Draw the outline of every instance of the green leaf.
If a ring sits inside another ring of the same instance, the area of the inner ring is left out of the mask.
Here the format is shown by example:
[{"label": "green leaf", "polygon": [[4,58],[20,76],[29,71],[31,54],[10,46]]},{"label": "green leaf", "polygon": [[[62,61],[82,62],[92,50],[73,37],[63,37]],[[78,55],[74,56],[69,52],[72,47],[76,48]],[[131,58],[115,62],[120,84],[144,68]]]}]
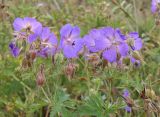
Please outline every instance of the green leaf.
[{"label": "green leaf", "polygon": [[62,109],[64,106],[65,108],[64,102],[68,100],[69,100],[69,95],[65,93],[65,92],[61,90],[57,90],[54,95],[53,97],[53,101],[52,106],[50,117],[53,117],[58,113],[62,112],[63,114]]},{"label": "green leaf", "polygon": [[101,96],[99,95],[94,95],[96,94],[92,95],[91,95],[82,106],[79,107],[78,111],[81,116],[85,115],[89,115],[101,117],[104,115],[102,115],[104,110],[104,103]]}]

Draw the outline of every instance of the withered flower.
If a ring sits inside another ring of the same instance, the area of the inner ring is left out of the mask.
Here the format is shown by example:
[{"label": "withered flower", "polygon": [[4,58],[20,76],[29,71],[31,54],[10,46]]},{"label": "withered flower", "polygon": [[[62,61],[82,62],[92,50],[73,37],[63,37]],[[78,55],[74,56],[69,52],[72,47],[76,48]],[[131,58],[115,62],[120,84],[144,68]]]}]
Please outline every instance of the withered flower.
[{"label": "withered flower", "polygon": [[96,53],[93,53],[86,55],[86,60],[87,58],[88,62],[94,66],[96,66],[100,63],[101,59],[100,61],[100,56]]},{"label": "withered flower", "polygon": [[36,52],[35,51],[31,51],[27,53],[26,54],[26,55],[22,62],[22,67],[24,68],[28,68],[32,67],[34,61],[36,57]]},{"label": "withered flower", "polygon": [[68,65],[67,63],[67,67],[66,65],[64,71],[66,76],[70,78],[72,78],[73,77],[77,66],[75,66],[77,65],[73,63],[69,63]]},{"label": "withered flower", "polygon": [[38,70],[36,82],[38,86],[42,86],[45,82],[45,76],[44,69],[44,65],[43,63],[40,67],[39,72]]},{"label": "withered flower", "polygon": [[131,106],[132,108],[134,104],[134,103],[133,99],[131,99],[129,91],[126,89],[125,89],[122,96],[127,105],[125,108],[125,109],[127,112],[131,112],[132,110]]}]

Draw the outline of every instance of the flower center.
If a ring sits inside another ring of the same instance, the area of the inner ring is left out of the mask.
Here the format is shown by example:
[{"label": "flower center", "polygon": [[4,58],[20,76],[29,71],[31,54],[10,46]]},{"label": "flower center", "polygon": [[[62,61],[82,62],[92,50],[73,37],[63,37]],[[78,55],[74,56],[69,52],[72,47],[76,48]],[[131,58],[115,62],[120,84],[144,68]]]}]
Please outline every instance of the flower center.
[{"label": "flower center", "polygon": [[65,39],[64,42],[65,45],[69,45],[74,46],[75,45],[75,41],[73,40],[71,39],[73,38],[68,37],[70,38]]}]

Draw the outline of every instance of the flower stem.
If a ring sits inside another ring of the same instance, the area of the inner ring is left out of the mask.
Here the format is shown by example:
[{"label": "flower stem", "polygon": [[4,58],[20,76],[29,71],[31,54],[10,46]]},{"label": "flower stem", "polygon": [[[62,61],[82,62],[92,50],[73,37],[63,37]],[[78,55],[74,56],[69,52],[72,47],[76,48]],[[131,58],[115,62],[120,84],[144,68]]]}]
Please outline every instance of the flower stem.
[{"label": "flower stem", "polygon": [[31,91],[31,88],[25,84],[25,83],[21,81],[14,75],[11,76],[22,85],[27,89],[30,91]]},{"label": "flower stem", "polygon": [[43,87],[41,87],[41,89],[42,91],[49,103],[51,103],[51,101],[48,96]]}]

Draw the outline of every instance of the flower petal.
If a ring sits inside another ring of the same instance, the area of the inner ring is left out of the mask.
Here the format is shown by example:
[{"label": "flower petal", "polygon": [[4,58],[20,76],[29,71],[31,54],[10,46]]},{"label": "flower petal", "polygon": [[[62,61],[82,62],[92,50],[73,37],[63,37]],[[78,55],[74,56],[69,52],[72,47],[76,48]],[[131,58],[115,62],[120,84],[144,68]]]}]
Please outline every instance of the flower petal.
[{"label": "flower petal", "polygon": [[127,112],[131,112],[131,107],[127,106],[126,105],[125,109]]},{"label": "flower petal", "polygon": [[38,35],[40,35],[42,31],[42,24],[40,22],[34,21],[35,22],[31,22],[32,27],[31,30],[33,32]]},{"label": "flower petal", "polygon": [[123,34],[121,32],[119,28],[117,28],[116,31],[118,35],[119,35],[122,40],[126,40],[126,36]]},{"label": "flower petal", "polygon": [[44,58],[48,57],[48,49],[50,48],[46,47],[44,48],[43,48],[37,52],[37,55]]},{"label": "flower petal", "polygon": [[80,28],[78,26],[74,26],[72,29],[71,33],[71,37],[69,38],[76,38],[80,36]]},{"label": "flower petal", "polygon": [[106,38],[111,39],[112,39],[115,32],[115,30],[111,27],[106,27],[102,29],[102,31]]},{"label": "flower petal", "polygon": [[100,51],[105,49],[106,48],[107,48],[111,46],[111,41],[107,38],[104,36],[103,31],[102,29],[94,29],[90,32],[90,36],[94,39],[95,43],[95,45],[96,49]]},{"label": "flower petal", "polygon": [[117,53],[115,48],[111,48],[103,52],[103,58],[109,61],[110,62],[115,62],[117,58]]},{"label": "flower petal", "polygon": [[64,45],[63,52],[64,56],[67,58],[76,58],[77,56],[77,51],[75,51],[75,50],[72,46],[66,45],[65,47]]},{"label": "flower petal", "polygon": [[27,17],[26,18],[25,16],[24,21],[25,24],[33,22],[37,22],[35,18]]},{"label": "flower petal", "polygon": [[129,46],[125,43],[121,43],[118,47],[119,51],[121,55],[122,56],[126,56],[127,55],[129,50]]},{"label": "flower petal", "polygon": [[151,9],[152,13],[155,13],[157,10],[157,0],[152,0],[151,5]]},{"label": "flower petal", "polygon": [[139,36],[138,32],[130,32],[129,35],[131,38],[139,38]]},{"label": "flower petal", "polygon": [[76,39],[74,42],[75,45],[73,45],[74,48],[77,53],[82,49],[84,44],[84,40],[79,38],[80,39]]},{"label": "flower petal", "polygon": [[28,43],[30,43],[30,44],[36,40],[38,36],[36,34],[32,34],[30,35],[29,35],[28,39]]},{"label": "flower petal", "polygon": [[57,44],[58,42],[56,37],[54,33],[51,33],[49,37],[49,38],[48,42],[52,44]]},{"label": "flower petal", "polygon": [[140,50],[142,47],[143,46],[141,38],[137,38],[134,42],[134,49],[136,50]]},{"label": "flower petal", "polygon": [[12,55],[15,57],[17,57],[19,55],[20,51],[18,47],[16,47],[16,44],[12,42],[9,44],[9,47]]},{"label": "flower petal", "polygon": [[98,51],[95,47],[95,42],[93,38],[90,37],[92,36],[86,35],[83,37],[84,43],[88,49],[89,51],[93,52],[97,52]]},{"label": "flower petal", "polygon": [[129,98],[130,94],[128,90],[126,88],[123,92],[123,97],[127,98],[128,96]]},{"label": "flower petal", "polygon": [[48,27],[44,27],[41,34],[41,39],[44,41],[49,38],[50,34],[50,29]]},{"label": "flower petal", "polygon": [[97,39],[95,39],[96,47],[96,49],[100,51],[105,49],[106,48],[110,47],[111,45],[110,39],[109,41],[108,39],[103,37],[102,35],[101,37],[100,37]]},{"label": "flower petal", "polygon": [[15,31],[19,31],[23,29],[25,26],[24,22],[22,18],[16,18],[13,23],[13,27]]},{"label": "flower petal", "polygon": [[63,26],[60,30],[61,39],[66,37],[70,37],[69,36],[71,33],[72,29],[72,25],[71,24],[67,24]]}]

